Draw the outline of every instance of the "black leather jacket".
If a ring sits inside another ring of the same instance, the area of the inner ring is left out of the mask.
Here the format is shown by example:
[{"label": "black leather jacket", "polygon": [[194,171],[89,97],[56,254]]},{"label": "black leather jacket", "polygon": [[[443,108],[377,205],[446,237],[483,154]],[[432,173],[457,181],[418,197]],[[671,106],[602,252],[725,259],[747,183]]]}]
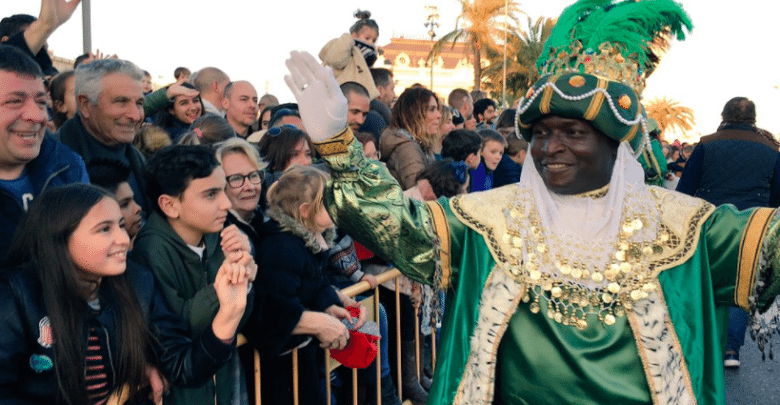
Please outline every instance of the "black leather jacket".
[{"label": "black leather jacket", "polygon": [[[31,264],[1,271],[0,275],[0,364],[0,404],[53,404],[59,402],[56,375],[52,361],[54,357],[51,334],[46,325],[47,315],[39,283]],[[143,266],[128,262],[127,274],[130,279],[154,337],[153,344],[159,370],[172,384],[190,387],[201,386],[211,379],[215,372],[228,361],[234,350],[234,346],[223,343],[214,335],[211,328],[207,328],[193,342],[187,325],[169,309],[162,295],[155,287],[153,275]],[[117,342],[121,341],[115,326],[115,303],[110,296],[101,295],[102,310],[95,315],[85,304],[85,312],[90,314],[85,327],[83,342],[86,347],[89,326],[95,326],[102,344],[108,349],[108,381],[114,381]]]}]

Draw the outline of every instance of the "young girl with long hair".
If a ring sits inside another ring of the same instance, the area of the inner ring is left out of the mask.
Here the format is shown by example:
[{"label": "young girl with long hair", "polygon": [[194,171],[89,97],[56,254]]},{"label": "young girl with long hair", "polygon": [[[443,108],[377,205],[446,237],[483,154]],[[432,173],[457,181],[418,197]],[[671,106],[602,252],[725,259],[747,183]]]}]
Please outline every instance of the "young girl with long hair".
[{"label": "young girl with long hair", "polygon": [[119,205],[113,195],[95,186],[79,184],[49,189],[35,200],[19,227],[0,277],[0,312],[4,326],[0,332],[0,400],[31,402],[42,404],[103,404],[112,396],[120,396],[136,403],[144,401],[151,388],[156,403],[162,395],[162,385],[158,370],[175,385],[202,386],[228,360],[233,350],[236,330],[246,305],[247,285],[247,270],[238,265],[227,265],[221,268],[214,284],[221,305],[212,325],[194,340],[190,340],[188,326],[169,310],[149,271],[126,260],[129,242]]}]

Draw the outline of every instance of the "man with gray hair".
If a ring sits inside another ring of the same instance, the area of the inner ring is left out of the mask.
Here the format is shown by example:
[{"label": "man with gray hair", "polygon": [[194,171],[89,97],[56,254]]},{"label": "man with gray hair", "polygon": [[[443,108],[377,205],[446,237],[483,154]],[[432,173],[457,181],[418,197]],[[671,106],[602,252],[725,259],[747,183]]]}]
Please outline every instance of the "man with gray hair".
[{"label": "man with gray hair", "polygon": [[57,133],[59,140],[80,155],[87,165],[92,159],[99,158],[120,161],[131,168],[130,183],[136,202],[142,207],[144,212],[150,212],[151,207],[145,199],[142,171],[145,161],[140,151],[134,147],[132,143],[144,119],[144,99],[142,87],[143,72],[131,62],[119,59],[103,59],[79,66],[75,72],[75,89],[78,112],[76,116],[65,122]]},{"label": "man with gray hair", "polygon": [[215,67],[205,67],[194,73],[190,78],[192,83],[200,93],[201,99],[205,113],[223,116],[225,112],[222,101],[224,97],[225,87],[230,83],[230,79],[227,74]]}]

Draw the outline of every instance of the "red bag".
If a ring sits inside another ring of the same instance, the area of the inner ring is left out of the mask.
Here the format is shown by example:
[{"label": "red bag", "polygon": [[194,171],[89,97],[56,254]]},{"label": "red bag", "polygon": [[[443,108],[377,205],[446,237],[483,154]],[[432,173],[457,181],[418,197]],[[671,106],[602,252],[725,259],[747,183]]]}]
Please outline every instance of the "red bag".
[{"label": "red bag", "polygon": [[360,261],[372,258],[375,256],[372,252],[364,247],[356,241],[354,243],[357,256]]},{"label": "red bag", "polygon": [[[346,367],[363,369],[369,366],[377,356],[378,349],[376,343],[380,337],[355,330],[349,330],[350,338],[346,348],[339,350],[330,350],[330,356]],[[359,317],[360,313],[360,309],[355,307],[348,307],[347,309],[353,318]]]}]

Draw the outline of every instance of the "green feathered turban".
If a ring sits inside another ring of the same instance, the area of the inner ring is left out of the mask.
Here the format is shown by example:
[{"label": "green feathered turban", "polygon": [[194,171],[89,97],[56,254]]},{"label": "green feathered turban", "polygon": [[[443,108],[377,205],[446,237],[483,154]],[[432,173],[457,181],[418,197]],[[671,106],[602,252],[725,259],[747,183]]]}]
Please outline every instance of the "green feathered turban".
[{"label": "green feathered turban", "polygon": [[529,90],[518,106],[516,120],[518,132],[527,140],[531,141],[531,125],[546,114],[585,120],[607,136],[618,141],[627,141],[638,155],[645,146],[647,139],[647,119],[639,100],[647,78],[659,61],[659,54],[665,51],[672,35],[684,40],[684,30],[693,28],[690,21],[680,5],[670,0],[617,1],[613,0],[581,0],[564,10],[545,45],[549,52],[540,56],[536,64],[542,76]]},{"label": "green feathered turban", "polygon": [[639,149],[643,141],[643,126],[645,122],[639,100],[633,89],[624,84],[587,74],[570,72],[562,74],[548,74],[535,83],[518,107],[517,123],[519,130],[527,141],[531,141],[531,125],[540,118],[549,114],[570,118],[583,119],[590,122],[594,127],[609,137],[618,141],[628,141],[635,151]]}]

